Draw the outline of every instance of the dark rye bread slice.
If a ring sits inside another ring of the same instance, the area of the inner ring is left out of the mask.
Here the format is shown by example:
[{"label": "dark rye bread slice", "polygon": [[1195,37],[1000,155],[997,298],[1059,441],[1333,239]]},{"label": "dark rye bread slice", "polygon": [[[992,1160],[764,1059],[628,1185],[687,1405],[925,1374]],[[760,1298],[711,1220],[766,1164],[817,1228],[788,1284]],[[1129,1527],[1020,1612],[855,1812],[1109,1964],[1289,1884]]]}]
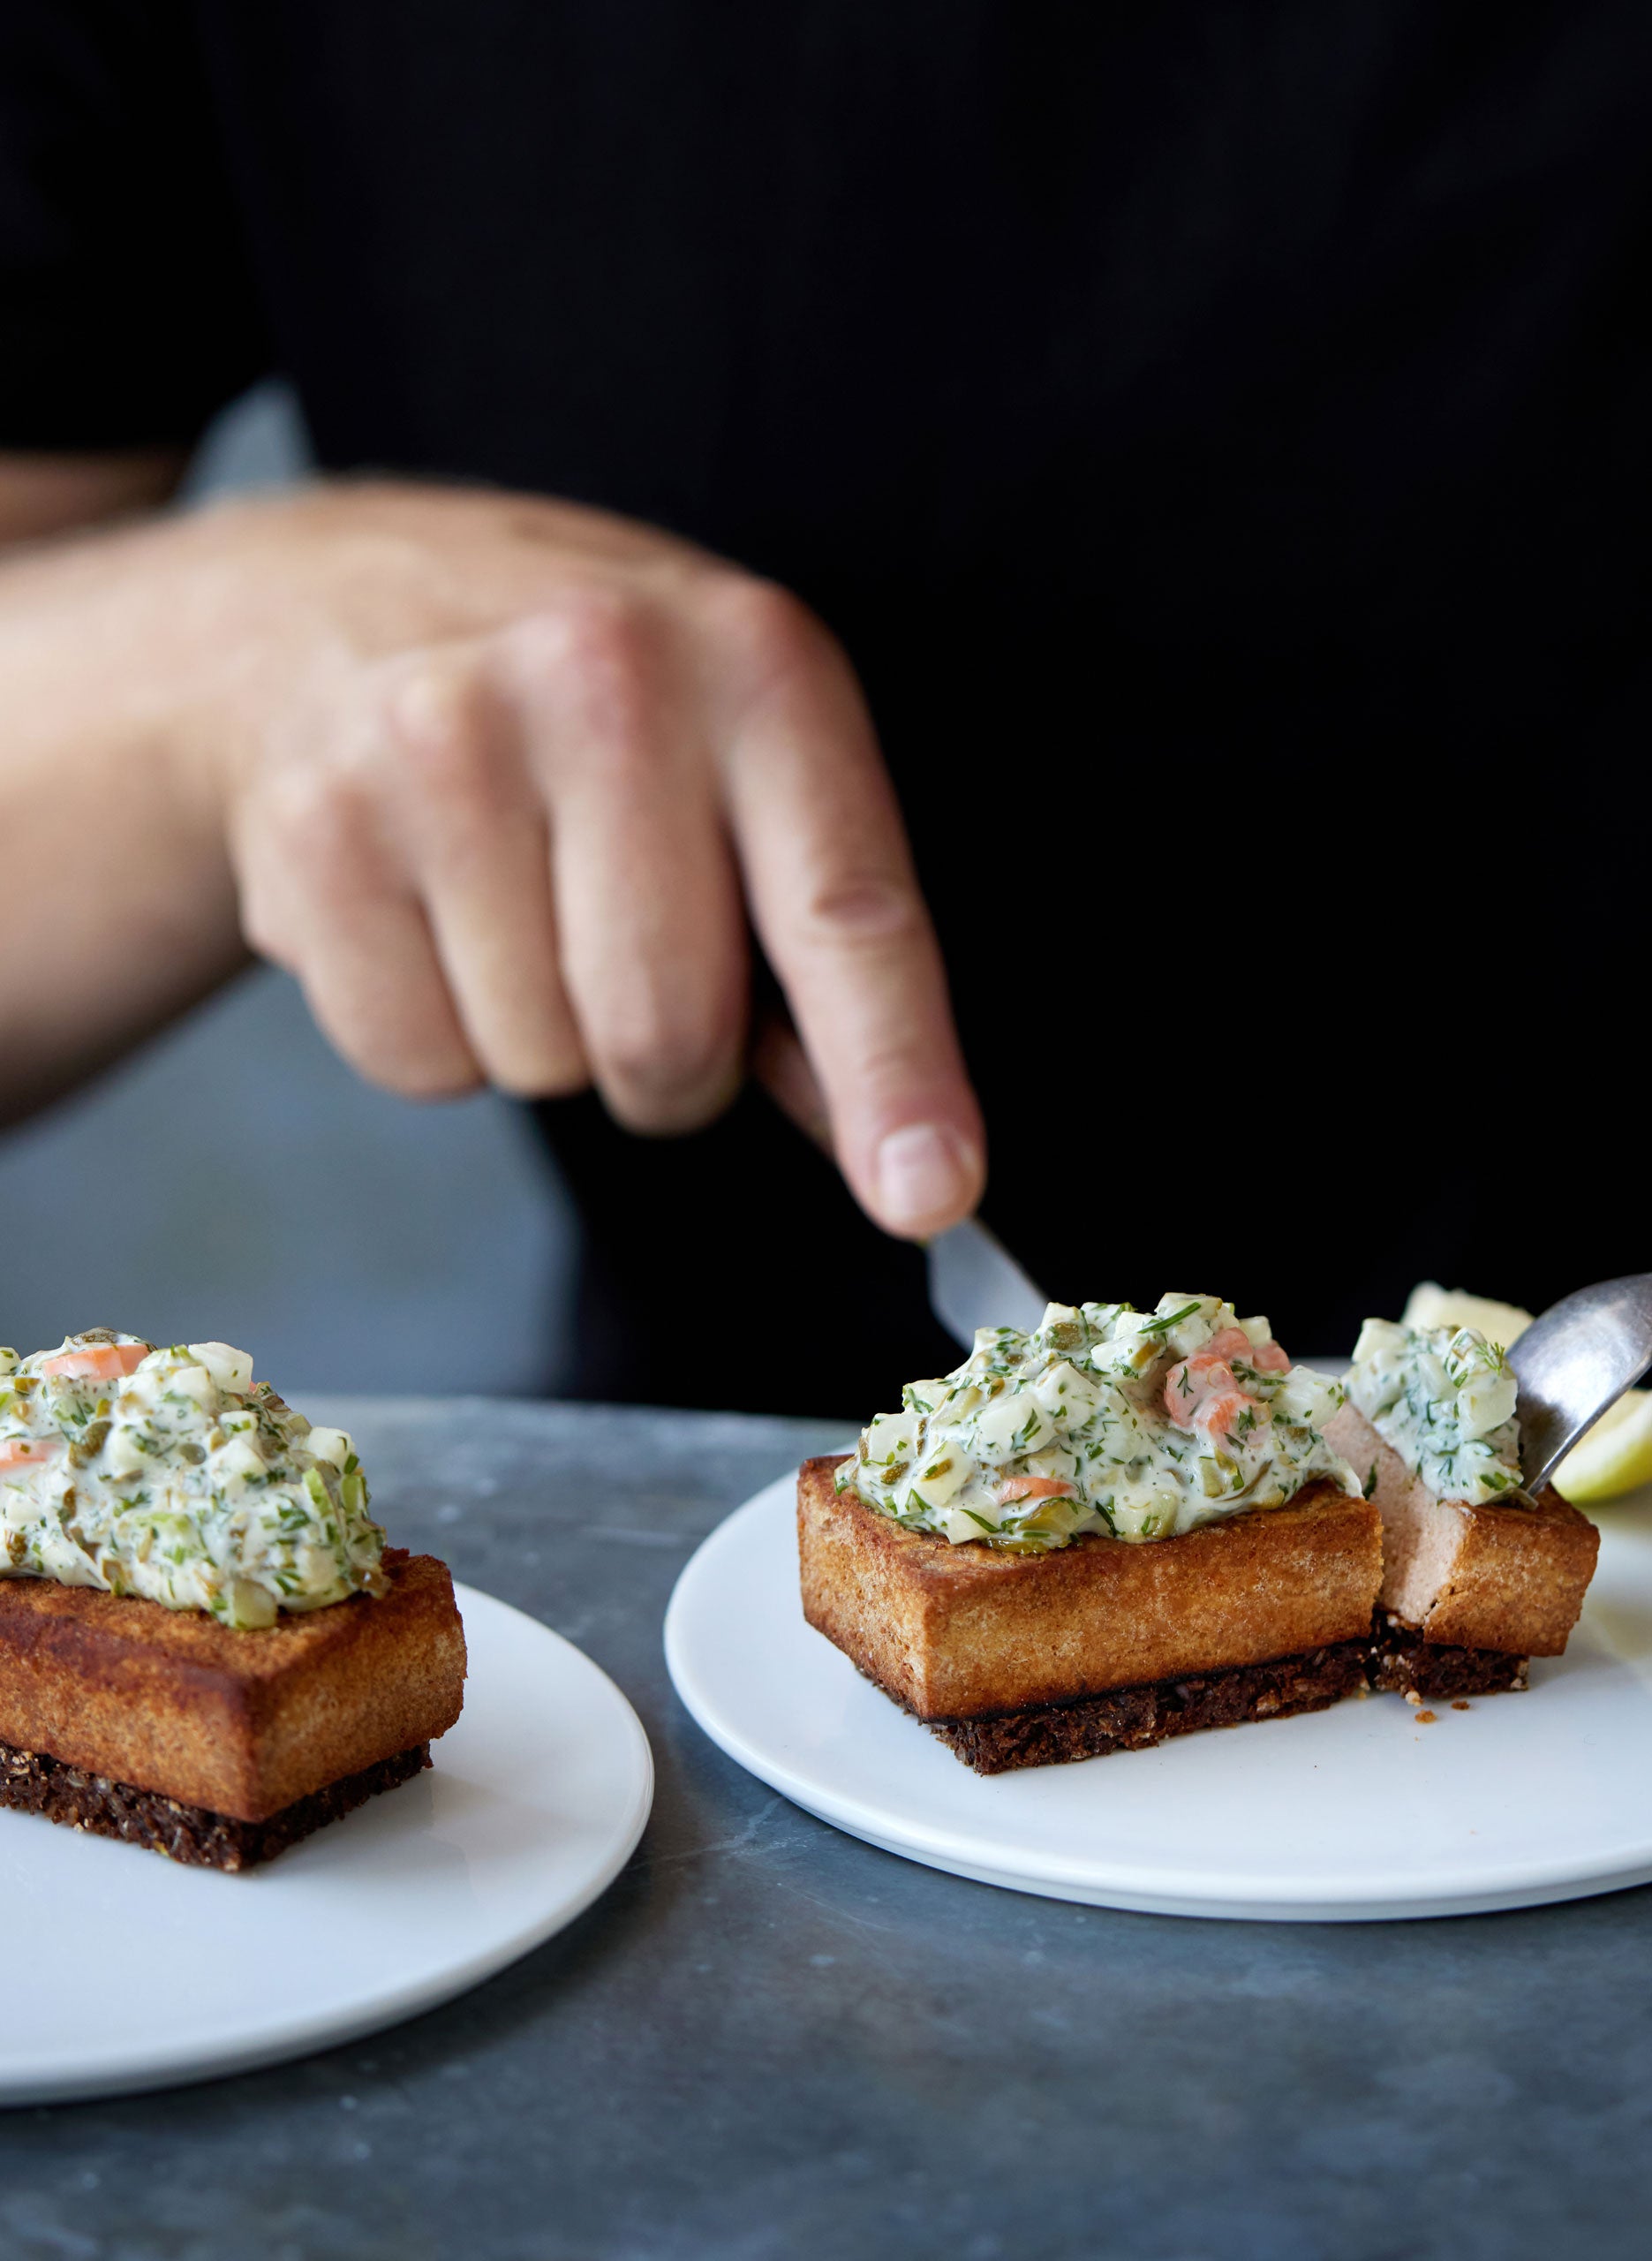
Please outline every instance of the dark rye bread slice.
[{"label": "dark rye bread slice", "polygon": [[923,1723],[962,1760],[982,1774],[1085,1759],[1119,1751],[1147,1748],[1177,1735],[1326,1708],[1349,1696],[1363,1697],[1373,1690],[1444,1700],[1526,1688],[1527,1659],[1505,1652],[1425,1643],[1378,1610],[1369,1636],[1257,1665],[1229,1667],[1211,1673],[982,1718]]},{"label": "dark rye bread slice", "polygon": [[255,1630],[227,1629],[204,1614],[34,1578],[0,1577],[0,1743],[134,1792],[147,1792],[241,1823],[266,1823],[297,1804],[424,1746],[454,1725],[462,1709],[466,1648],[447,1566],[433,1558],[386,1550],[388,1591],[381,1599],[363,1595]]},{"label": "dark rye bread slice", "polygon": [[1435,1681],[1384,1679],[1380,1684],[1414,1686],[1422,1695],[1465,1692],[1439,1683],[1448,1666],[1422,1651],[1497,1652],[1517,1658],[1560,1654],[1577,1620],[1598,1557],[1599,1534],[1589,1520],[1548,1486],[1529,1504],[1497,1502],[1476,1506],[1432,1494],[1354,1406],[1347,1403],[1327,1424],[1326,1439],[1368,1481],[1384,1526],[1384,1571],[1381,1598],[1385,1630],[1408,1630],[1412,1641],[1391,1643],[1396,1660],[1403,1648],[1412,1663],[1395,1663],[1392,1671],[1433,1674]]},{"label": "dark rye bread slice", "polygon": [[[1151,1695],[1156,1720],[1175,1709],[1162,1690],[1233,1669],[1267,1666],[1302,1676],[1304,1658],[1346,1645],[1368,1646],[1382,1567],[1380,1521],[1372,1504],[1317,1482],[1285,1507],[1238,1515],[1173,1539],[1137,1545],[1089,1534],[1049,1554],[1022,1557],[905,1530],[834,1486],[835,1458],[806,1461],[799,1473],[797,1516],[804,1616],[897,1702],[927,1724],[947,1727],[1074,1705],[1079,1699],[1128,1692],[1136,1708]],[[1256,1683],[1255,1700],[1280,1695]]]},{"label": "dark rye bread slice", "polygon": [[1346,1696],[1365,1694],[1368,1641],[1358,1638],[1258,1665],[1235,1666],[1203,1675],[984,1718],[924,1722],[961,1759],[982,1774],[1078,1760],[1152,1746],[1173,1736],[1329,1707]]},{"label": "dark rye bread slice", "polygon": [[233,1872],[264,1864],[295,1843],[430,1766],[428,1743],[396,1754],[297,1801],[261,1822],[243,1821],[73,1768],[40,1754],[13,1751],[0,1743],[0,1806],[39,1816],[61,1825],[132,1843],[179,1863]]},{"label": "dark rye bread slice", "polygon": [[1375,1621],[1368,1665],[1369,1683],[1374,1690],[1429,1698],[1454,1698],[1527,1689],[1528,1656],[1520,1652],[1431,1642],[1380,1607]]}]

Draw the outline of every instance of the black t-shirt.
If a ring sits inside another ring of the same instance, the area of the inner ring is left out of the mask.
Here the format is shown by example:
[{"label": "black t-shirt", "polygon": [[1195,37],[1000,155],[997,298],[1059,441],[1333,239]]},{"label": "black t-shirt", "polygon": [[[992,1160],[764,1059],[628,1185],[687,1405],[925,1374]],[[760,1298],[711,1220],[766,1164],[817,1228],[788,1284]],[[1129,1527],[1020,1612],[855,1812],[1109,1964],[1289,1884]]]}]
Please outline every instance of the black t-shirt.
[{"label": "black t-shirt", "polygon": [[[1206,1284],[1269,1312],[1287,1343],[1332,1345],[1426,1274],[1528,1303],[1651,1261],[1639,1124],[1648,665],[1648,141],[1652,17],[1638,0],[260,0],[196,7],[12,0],[0,17],[0,445],[112,446],[186,437],[250,375],[280,367],[297,383],[322,463],[499,481],[577,497],[673,526],[795,587],[837,629],[864,677],[913,829],[994,1142],[988,1213],[1054,1293],[1112,1297]],[[608,1395],[864,1410],[946,1353],[922,1309],[920,1263],[861,1224],[832,1175],[751,1099],[718,1130],[675,1146],[627,1142],[587,1103],[545,1111],[589,1223],[585,1383]]]}]

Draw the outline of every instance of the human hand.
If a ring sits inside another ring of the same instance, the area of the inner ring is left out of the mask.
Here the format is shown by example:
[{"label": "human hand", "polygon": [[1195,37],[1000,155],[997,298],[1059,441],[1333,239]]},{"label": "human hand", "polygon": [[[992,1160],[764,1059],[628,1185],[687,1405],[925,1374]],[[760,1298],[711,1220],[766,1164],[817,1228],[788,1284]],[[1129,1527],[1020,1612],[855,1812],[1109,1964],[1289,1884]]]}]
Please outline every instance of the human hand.
[{"label": "human hand", "polygon": [[176,595],[211,647],[179,736],[181,790],[227,840],[248,940],[298,977],[328,1037],[366,1076],[410,1096],[451,1094],[486,1080],[523,1096],[563,1095],[594,1083],[619,1120],[645,1133],[687,1130],[711,1120],[738,1088],[746,1062],[751,929],[781,985],[802,1047],[766,1077],[796,1113],[823,1102],[832,1144],[854,1193],[880,1224],[912,1236],[939,1230],[972,1208],[982,1187],[984,1134],[953,1026],[944,972],[892,789],[849,663],[818,621],[775,586],[653,530],[568,505],[496,494],[381,485],[321,488],[290,499],[207,512],[173,530],[185,559]]}]

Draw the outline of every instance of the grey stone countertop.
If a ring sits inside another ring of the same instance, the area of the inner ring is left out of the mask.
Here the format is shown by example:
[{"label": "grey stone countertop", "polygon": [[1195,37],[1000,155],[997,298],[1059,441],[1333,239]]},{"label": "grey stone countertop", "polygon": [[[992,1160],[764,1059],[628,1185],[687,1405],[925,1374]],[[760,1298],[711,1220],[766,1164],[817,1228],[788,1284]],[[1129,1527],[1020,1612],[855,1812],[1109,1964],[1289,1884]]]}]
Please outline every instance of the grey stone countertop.
[{"label": "grey stone countertop", "polygon": [[[568,1932],[462,2000],[366,2041],[273,2070],[172,2092],[0,2114],[0,2257],[12,2261],[1394,2261],[1646,2255],[1652,2180],[1652,1891],[1526,1912],[1389,1925],[1265,1925],[1122,1915],[999,1891],[923,1869],[834,1832],[746,1776],[701,1736],[671,1693],[660,1647],[662,1611],[682,1563],[723,1514],[841,1425],[541,1405],[373,1401],[336,1410],[357,1433],[392,1539],[442,1553],[459,1576],[537,1614],[581,1645],[630,1695],[652,1737],[659,1773],[654,1816],[631,1865]],[[56,1952],[34,1920],[6,1933],[12,1951]]]}]

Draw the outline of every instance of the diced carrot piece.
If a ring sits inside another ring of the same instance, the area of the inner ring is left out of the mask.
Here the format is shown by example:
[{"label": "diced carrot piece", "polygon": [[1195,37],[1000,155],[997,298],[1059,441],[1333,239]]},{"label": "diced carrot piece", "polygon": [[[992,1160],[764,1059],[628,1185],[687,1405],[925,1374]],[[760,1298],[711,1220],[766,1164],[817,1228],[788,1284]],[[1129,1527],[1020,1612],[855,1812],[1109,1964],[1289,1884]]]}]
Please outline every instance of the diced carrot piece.
[{"label": "diced carrot piece", "polygon": [[1212,1435],[1226,1435],[1244,1410],[1257,1402],[1236,1388],[1206,1398],[1199,1408],[1196,1417],[1199,1425]]},{"label": "diced carrot piece", "polygon": [[1236,1357],[1251,1357],[1250,1340],[1242,1328],[1234,1327],[1224,1329],[1213,1338],[1197,1356],[1197,1362],[1211,1359],[1230,1360]]},{"label": "diced carrot piece", "polygon": [[1231,1365],[1208,1351],[1174,1365],[1167,1375],[1163,1398],[1167,1411],[1179,1426],[1189,1426],[1199,1413],[1200,1407],[1207,1397],[1237,1388]]},{"label": "diced carrot piece", "polygon": [[999,1505],[1029,1499],[1050,1498],[1075,1494],[1075,1486],[1068,1480],[1038,1477],[1021,1477],[1006,1479],[999,1487],[996,1496]]},{"label": "diced carrot piece", "polygon": [[58,1448],[57,1440],[11,1439],[0,1441],[0,1469],[41,1464],[49,1459]]},{"label": "diced carrot piece", "polygon": [[43,1362],[38,1371],[44,1376],[109,1380],[130,1374],[149,1353],[147,1345],[139,1343],[93,1344],[59,1354]]}]

